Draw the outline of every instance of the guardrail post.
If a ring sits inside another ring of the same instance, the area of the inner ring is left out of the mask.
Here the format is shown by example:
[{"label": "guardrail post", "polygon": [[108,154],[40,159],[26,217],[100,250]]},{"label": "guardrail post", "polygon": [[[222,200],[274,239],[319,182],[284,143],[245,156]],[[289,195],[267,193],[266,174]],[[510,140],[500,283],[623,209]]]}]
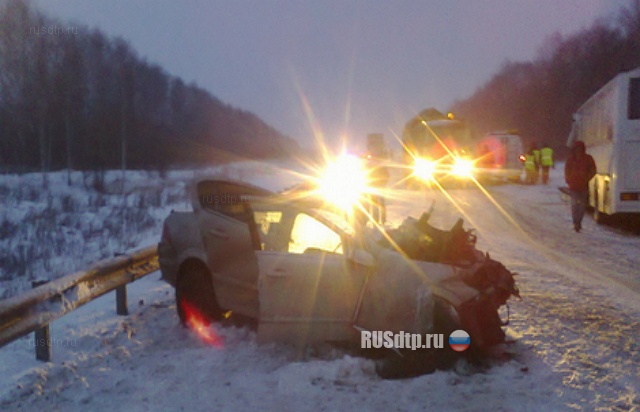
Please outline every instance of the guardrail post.
[{"label": "guardrail post", "polygon": [[116,304],[117,314],[124,316],[128,315],[127,298],[127,293],[126,284],[116,288]]},{"label": "guardrail post", "polygon": [[[34,337],[35,351],[36,359],[41,361],[48,362],[51,360],[51,347],[50,330],[48,324],[34,332]],[[49,280],[45,279],[37,279],[32,281],[32,288],[35,288],[44,284],[48,283]]]}]

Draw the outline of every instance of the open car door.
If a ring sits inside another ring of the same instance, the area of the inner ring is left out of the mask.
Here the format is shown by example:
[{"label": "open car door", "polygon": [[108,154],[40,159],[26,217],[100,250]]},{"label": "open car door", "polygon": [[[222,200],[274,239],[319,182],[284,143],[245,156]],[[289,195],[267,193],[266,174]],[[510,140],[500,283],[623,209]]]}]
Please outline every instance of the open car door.
[{"label": "open car door", "polygon": [[197,183],[196,191],[198,198],[194,200],[194,206],[198,206],[198,219],[209,266],[213,277],[214,289],[218,303],[224,309],[235,311],[244,315],[257,318],[259,305],[257,288],[258,268],[255,251],[260,249],[260,239],[253,216],[252,203],[271,192],[245,184],[228,181],[214,180],[204,180]]},{"label": "open car door", "polygon": [[341,234],[322,221],[304,212],[290,214],[285,221],[289,222],[291,229],[287,233],[289,240],[286,251],[263,251],[258,253],[259,268],[260,318],[258,337],[260,341],[285,341],[300,345],[316,341],[351,340],[357,332],[352,326],[354,317],[369,268],[355,264],[346,255],[345,234]]}]

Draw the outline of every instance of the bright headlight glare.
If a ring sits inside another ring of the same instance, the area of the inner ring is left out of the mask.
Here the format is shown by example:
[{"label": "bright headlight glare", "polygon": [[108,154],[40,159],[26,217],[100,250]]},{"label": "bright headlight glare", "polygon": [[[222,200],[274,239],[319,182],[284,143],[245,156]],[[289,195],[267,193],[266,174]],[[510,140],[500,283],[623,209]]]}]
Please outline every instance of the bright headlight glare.
[{"label": "bright headlight glare", "polygon": [[344,155],[339,157],[332,163],[327,166],[319,182],[319,191],[324,199],[344,210],[349,210],[358,203],[362,195],[367,190],[367,176],[363,166],[361,160],[354,156]]},{"label": "bright headlight glare", "polygon": [[416,158],[414,162],[413,174],[420,179],[424,181],[428,181],[432,179],[436,169],[436,163],[432,161],[426,159]]},{"label": "bright headlight glare", "polygon": [[463,177],[467,177],[472,175],[473,170],[474,166],[472,161],[468,159],[461,158],[457,158],[454,163],[452,173],[458,176]]}]

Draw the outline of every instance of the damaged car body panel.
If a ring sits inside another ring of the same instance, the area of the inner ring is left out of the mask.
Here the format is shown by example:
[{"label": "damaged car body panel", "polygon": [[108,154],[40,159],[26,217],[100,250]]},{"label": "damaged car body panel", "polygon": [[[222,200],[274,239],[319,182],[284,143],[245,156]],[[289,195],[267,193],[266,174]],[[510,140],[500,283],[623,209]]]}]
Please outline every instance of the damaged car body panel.
[{"label": "damaged car body panel", "polygon": [[357,268],[348,261],[345,256],[323,251],[315,251],[311,253],[286,256],[265,251],[260,257],[261,268],[260,283],[260,321],[258,329],[258,340],[263,341],[286,341],[296,344],[303,344],[321,341],[341,341],[353,339],[356,332],[352,327],[359,297],[368,274],[366,268]]},{"label": "damaged car body panel", "polygon": [[[159,248],[162,277],[176,286],[176,298],[193,294],[193,302],[200,302],[203,311],[231,311],[258,320],[258,341],[285,341],[300,345],[321,341],[338,341],[359,342],[359,330],[379,330],[413,333],[442,333],[437,314],[446,312],[449,321],[469,332],[474,346],[487,347],[502,341],[504,336],[497,310],[510,296],[517,293],[511,272],[475,248],[475,237],[460,224],[447,232],[429,226],[427,213],[418,220],[409,218],[398,228],[384,233],[379,229],[351,226],[344,219],[314,205],[239,182],[205,178],[194,185],[194,212],[173,213],[167,218]],[[204,282],[193,291],[184,285],[180,293],[180,278]],[[203,276],[188,277],[193,266],[185,263],[199,262]],[[211,296],[194,296],[212,289]],[[207,299],[216,303],[209,306]]]},{"label": "damaged car body panel", "polygon": [[357,318],[357,325],[366,330],[388,330],[396,333],[401,331],[411,333],[429,333],[433,328],[434,292],[439,281],[455,277],[456,269],[450,266],[410,260],[397,251],[379,247],[374,255],[377,265],[375,275],[370,278],[364,293],[362,305]]}]

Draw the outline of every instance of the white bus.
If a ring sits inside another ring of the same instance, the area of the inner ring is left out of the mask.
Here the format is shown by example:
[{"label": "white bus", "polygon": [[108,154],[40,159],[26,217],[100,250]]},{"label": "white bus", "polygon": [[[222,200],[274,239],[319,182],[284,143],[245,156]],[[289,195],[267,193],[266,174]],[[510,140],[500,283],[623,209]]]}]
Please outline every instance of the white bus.
[{"label": "white bus", "polygon": [[595,221],[601,222],[608,216],[621,213],[640,213],[640,67],[631,71],[622,73],[615,77],[585,102],[574,115],[574,128],[567,143],[569,147],[576,139],[584,142],[588,153],[594,157],[598,173],[590,183],[590,204],[593,208]]}]

